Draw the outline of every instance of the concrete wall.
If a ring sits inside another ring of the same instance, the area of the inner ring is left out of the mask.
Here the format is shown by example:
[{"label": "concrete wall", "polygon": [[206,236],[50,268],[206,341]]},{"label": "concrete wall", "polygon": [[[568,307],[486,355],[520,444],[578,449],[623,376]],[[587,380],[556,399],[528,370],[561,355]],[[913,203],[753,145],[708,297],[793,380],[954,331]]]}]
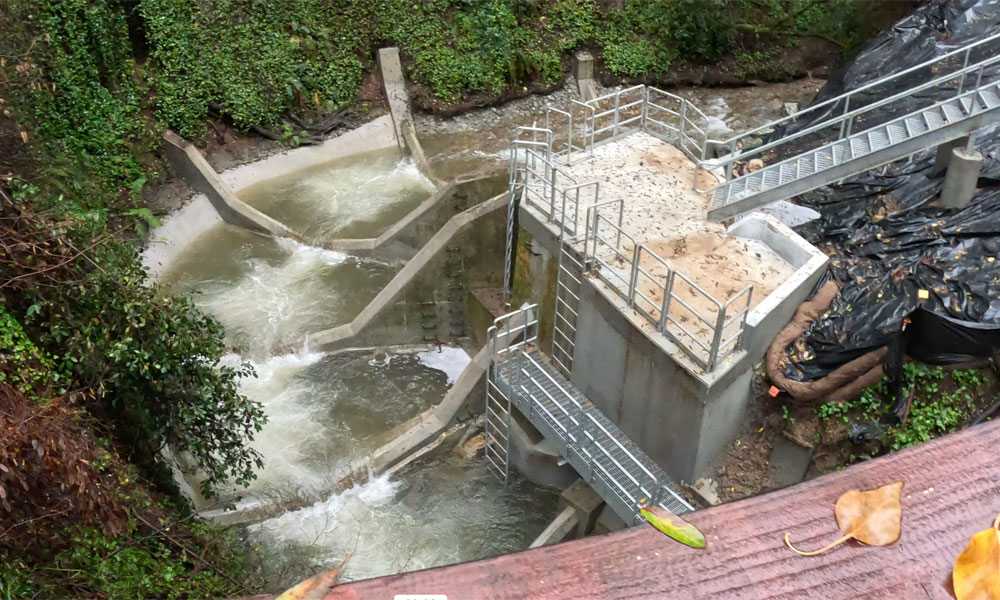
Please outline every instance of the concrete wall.
[{"label": "concrete wall", "polygon": [[312,146],[304,146],[273,155],[261,160],[227,170],[220,175],[221,179],[235,191],[271,178],[277,177],[313,166],[357,155],[397,148],[397,143],[390,115],[383,115],[361,126],[337,136],[325,140],[320,144]]},{"label": "concrete wall", "polygon": [[[305,343],[310,349],[326,351],[357,346],[398,344],[425,341],[421,313],[429,304],[433,305],[438,321],[446,325],[439,329],[437,339],[447,341],[454,338],[447,329],[454,309],[460,311],[464,320],[467,290],[473,287],[497,287],[502,277],[496,268],[496,257],[502,255],[504,244],[504,196],[500,195],[472,207],[450,218],[354,320],[350,323],[307,336]],[[460,273],[456,273],[455,264],[460,264]]]},{"label": "concrete wall", "polygon": [[754,364],[762,359],[767,347],[779,330],[789,322],[796,308],[807,298],[815,284],[821,278],[828,257],[774,217],[761,213],[753,213],[733,224],[728,230],[730,234],[762,241],[773,249],[796,269],[792,276],[765,298],[747,317],[744,333],[740,341],[741,346],[749,356],[749,360]]},{"label": "concrete wall", "polygon": [[[712,373],[703,373],[684,353],[664,336],[639,325],[646,323],[619,296],[597,280],[585,278],[581,288],[572,382],[673,478],[691,482],[730,443],[742,424],[748,402],[752,370],[777,331],[784,326],[821,274],[827,257],[771,216],[753,213],[730,228],[731,234],[763,241],[797,269],[793,276],[768,296],[748,316],[741,349],[719,365]],[[519,294],[543,305],[540,335],[543,351],[551,337],[551,321],[558,261],[558,241],[553,231],[540,222],[531,210],[519,210],[520,241],[515,284],[515,302]]]},{"label": "concrete wall", "polygon": [[223,220],[230,223],[247,229],[280,237],[285,237],[301,241],[301,236],[283,224],[256,209],[237,198],[230,187],[224,182],[196,148],[169,130],[164,132],[164,152],[171,165],[181,178],[197,191],[204,194]]}]

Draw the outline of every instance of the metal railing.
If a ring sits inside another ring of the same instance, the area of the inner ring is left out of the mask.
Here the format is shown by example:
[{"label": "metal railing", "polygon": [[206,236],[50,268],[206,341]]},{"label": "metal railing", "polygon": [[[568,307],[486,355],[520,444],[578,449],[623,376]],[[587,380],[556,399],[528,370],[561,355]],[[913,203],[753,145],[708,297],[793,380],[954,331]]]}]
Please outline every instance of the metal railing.
[{"label": "metal railing", "polygon": [[642,130],[646,109],[646,86],[640,84],[598,97],[587,101],[581,104],[592,109],[591,113],[584,118],[584,136],[586,149],[592,150],[595,144],[616,138],[620,135]]},{"label": "metal railing", "polygon": [[[683,274],[671,268],[665,260],[645,245],[639,244],[620,228],[622,200],[613,200],[587,209],[589,226],[585,236],[585,267],[620,296],[634,309],[706,371],[710,372],[723,360],[737,350],[751,304],[753,286],[749,285],[722,301],[717,300]],[[602,208],[618,209],[619,224],[601,212]],[[701,311],[693,305],[704,305]]]},{"label": "metal railing", "polygon": [[[671,301],[677,300],[678,311],[684,309],[683,299],[673,292],[677,281],[666,261],[647,247],[637,243],[623,228],[624,204],[622,200],[600,202],[600,185],[597,181],[578,182],[561,167],[578,158],[593,154],[595,146],[641,130],[673,144],[696,163],[703,159],[710,140],[707,132],[708,118],[688,100],[656,88],[637,85],[583,103],[575,101],[568,111],[547,107],[545,127],[518,128],[513,141],[511,163],[511,189],[521,190],[521,199],[557,228],[559,241],[570,239],[584,246],[584,269],[595,275],[615,291],[698,364],[708,371],[736,350],[749,307],[749,292],[746,307],[732,315],[733,296],[720,303],[695,285],[694,292],[704,295],[715,310],[708,314],[695,313],[683,317],[710,324],[711,336],[693,335],[683,326],[683,319],[669,319]],[[563,369],[571,369],[567,359],[559,363]],[[565,125],[565,135],[554,133]],[[681,282],[691,280],[678,273]],[[563,356],[571,349],[563,346]]]},{"label": "metal railing", "polygon": [[644,123],[644,130],[651,134],[669,141],[694,161],[704,161],[709,140],[708,133],[708,117],[691,102],[681,97],[653,87],[647,87],[645,91],[646,95],[646,113]]},{"label": "metal railing", "polygon": [[[1000,64],[1000,33],[875,81],[782,118],[723,140],[707,140],[706,146],[714,145],[727,154],[720,159],[699,160],[696,165],[696,192],[705,193],[717,187],[697,188],[697,173],[707,170],[720,170],[725,174],[723,184],[732,180],[734,163],[764,156],[794,141],[799,141],[793,153],[797,155],[882,125],[899,114],[916,112],[947,100],[968,95],[970,83],[974,93],[983,87],[982,76],[987,67]],[[746,151],[742,150],[748,137],[759,137],[811,115],[829,114],[833,115],[794,133]],[[920,92],[930,89],[953,86],[956,92],[944,101],[937,95],[921,96]],[[899,87],[903,77],[914,78],[922,75],[927,78],[923,83],[907,87],[901,91],[884,95]],[[873,118],[869,113],[877,109],[885,110],[883,119]],[[865,100],[885,96],[873,102]]]}]

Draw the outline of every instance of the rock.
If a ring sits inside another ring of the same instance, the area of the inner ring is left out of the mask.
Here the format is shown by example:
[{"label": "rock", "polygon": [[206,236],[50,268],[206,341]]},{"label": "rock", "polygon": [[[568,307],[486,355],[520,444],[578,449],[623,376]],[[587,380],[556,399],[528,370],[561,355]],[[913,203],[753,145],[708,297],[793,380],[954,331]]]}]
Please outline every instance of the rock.
[{"label": "rock", "polygon": [[747,151],[752,150],[763,145],[763,139],[759,137],[753,136],[749,136],[742,139],[740,143],[742,151]]},{"label": "rock", "polygon": [[485,443],[485,437],[483,433],[479,433],[454,448],[453,453],[460,458],[467,460],[471,460],[484,451]]},{"label": "rock", "polygon": [[756,158],[749,161],[747,165],[747,172],[753,172],[764,168],[764,163],[760,158]]},{"label": "rock", "polygon": [[783,104],[783,111],[786,116],[791,116],[799,111],[799,104],[795,102],[787,102]]},{"label": "rock", "polygon": [[694,493],[708,505],[713,506],[719,504],[720,500],[718,494],[718,483],[710,478],[702,478],[697,480],[691,488]]},{"label": "rock", "polygon": [[769,476],[772,483],[776,488],[786,487],[800,482],[804,479],[812,457],[813,450],[783,437],[776,437],[769,461]]}]

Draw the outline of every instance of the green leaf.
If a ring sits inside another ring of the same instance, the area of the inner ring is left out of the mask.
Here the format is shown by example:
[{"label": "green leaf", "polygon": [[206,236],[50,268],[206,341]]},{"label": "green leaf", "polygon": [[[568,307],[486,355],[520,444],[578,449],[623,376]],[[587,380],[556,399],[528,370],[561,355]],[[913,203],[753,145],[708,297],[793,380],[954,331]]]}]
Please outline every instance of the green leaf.
[{"label": "green leaf", "polygon": [[652,525],[664,534],[685,545],[698,549],[705,548],[707,544],[704,535],[695,527],[670,511],[657,506],[650,506],[640,508],[643,517]]}]

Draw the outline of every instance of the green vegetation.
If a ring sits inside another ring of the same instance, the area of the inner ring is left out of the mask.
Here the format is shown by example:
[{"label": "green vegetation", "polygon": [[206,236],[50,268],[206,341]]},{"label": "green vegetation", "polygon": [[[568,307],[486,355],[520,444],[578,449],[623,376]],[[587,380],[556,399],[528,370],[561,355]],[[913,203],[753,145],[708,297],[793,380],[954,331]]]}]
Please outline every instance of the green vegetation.
[{"label": "green vegetation", "polygon": [[[913,392],[913,398],[905,425],[886,428],[882,442],[886,451],[896,451],[960,429],[994,401],[998,380],[996,372],[976,369],[945,371],[941,366],[933,367],[920,363],[906,363],[903,369],[904,393]],[[893,401],[888,379],[884,378],[879,384],[866,390],[858,400],[842,404],[826,403],[816,408],[817,416],[824,421],[839,420],[846,424],[853,422],[868,422],[880,419],[892,409]]]}]

